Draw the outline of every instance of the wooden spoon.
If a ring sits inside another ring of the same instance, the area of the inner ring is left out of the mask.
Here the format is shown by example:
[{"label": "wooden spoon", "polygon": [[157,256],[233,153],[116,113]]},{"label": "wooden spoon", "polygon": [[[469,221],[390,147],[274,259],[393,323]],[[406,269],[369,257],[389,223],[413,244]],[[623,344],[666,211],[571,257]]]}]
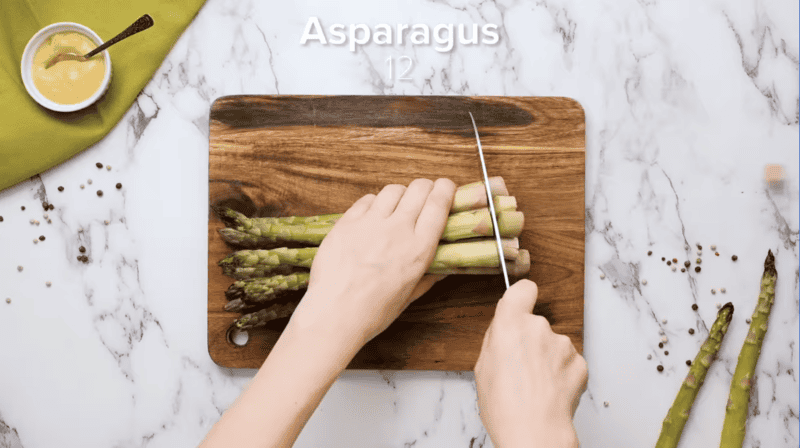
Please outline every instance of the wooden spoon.
[{"label": "wooden spoon", "polygon": [[84,55],[77,54],[73,52],[63,53],[56,55],[47,62],[45,66],[46,69],[61,61],[72,60],[81,62],[85,61],[114,44],[124,39],[151,27],[154,23],[153,19],[146,13],[126,29],[110,40],[104,43],[88,53]]}]

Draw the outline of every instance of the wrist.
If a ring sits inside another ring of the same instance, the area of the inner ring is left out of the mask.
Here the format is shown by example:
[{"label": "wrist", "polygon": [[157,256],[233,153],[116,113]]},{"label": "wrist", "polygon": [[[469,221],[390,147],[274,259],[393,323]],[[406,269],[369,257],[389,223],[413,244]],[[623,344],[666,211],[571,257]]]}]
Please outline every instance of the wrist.
[{"label": "wrist", "polygon": [[343,315],[327,305],[337,302],[331,298],[309,290],[304,296],[292,315],[288,324],[284,331],[287,335],[318,347],[328,353],[335,353],[347,358],[347,364],[354,357],[367,341],[365,336],[366,332],[361,330],[359,326],[345,320]]}]

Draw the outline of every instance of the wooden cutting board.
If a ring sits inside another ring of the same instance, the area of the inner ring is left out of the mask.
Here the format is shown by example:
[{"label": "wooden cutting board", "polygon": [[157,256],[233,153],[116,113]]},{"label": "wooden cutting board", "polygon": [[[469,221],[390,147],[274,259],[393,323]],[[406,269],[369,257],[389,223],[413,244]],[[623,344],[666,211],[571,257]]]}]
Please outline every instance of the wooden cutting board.
[{"label": "wooden cutting board", "polygon": [[[227,96],[214,101],[210,111],[209,205],[228,205],[250,216],[301,216],[344,212],[359,198],[392,183],[409,184],[413,179],[446,177],[461,185],[483,179],[469,110],[478,125],[489,176],[503,176],[526,219],[519,246],[530,251],[532,265],[528,278],[538,284],[539,296],[534,312],[547,318],[555,332],[568,335],[582,354],[583,344],[585,125],[583,109],[576,101],[566,98],[421,96]],[[348,368],[367,369],[473,370],[483,338],[505,287],[501,276],[449,276],[410,306],[386,331],[365,346]],[[289,319],[278,320],[266,327],[250,330],[245,346],[236,346],[229,340],[228,329],[239,314],[223,311],[224,293],[233,280],[223,275],[216,262],[235,249],[224,244],[217,231],[224,225],[209,209],[208,296],[208,344],[211,357],[220,366],[235,368],[259,368]]]}]

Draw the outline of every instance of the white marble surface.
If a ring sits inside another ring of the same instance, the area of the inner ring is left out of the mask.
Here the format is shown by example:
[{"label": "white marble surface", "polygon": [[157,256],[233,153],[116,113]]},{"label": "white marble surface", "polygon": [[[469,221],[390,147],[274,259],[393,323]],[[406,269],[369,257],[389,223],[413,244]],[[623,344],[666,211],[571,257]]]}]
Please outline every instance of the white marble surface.
[{"label": "white marble surface", "polygon": [[[255,372],[221,369],[210,360],[206,346],[206,256],[208,109],[215,97],[234,94],[425,94],[569,96],[578,99],[587,111],[585,353],[591,376],[574,421],[583,447],[653,447],[670,404],[716,313],[715,302],[733,301],[736,313],[717,362],[713,364],[684,432],[682,448],[718,445],[730,380],[755,302],[766,249],[776,253],[779,279],[773,313],[760,360],[745,447],[798,447],[798,81],[798,3],[790,1],[549,0],[533,2],[423,1],[273,2],[209,0],[123,120],[100,143],[52,170],[0,193],[0,387],[0,447],[169,447],[197,445]],[[351,371],[337,381],[300,436],[296,447],[491,447],[478,416],[472,372],[389,372]],[[307,18],[317,15],[324,24],[498,23],[501,42],[438,52],[431,46],[364,46],[352,53],[344,46],[298,45]],[[694,258],[684,243],[704,245],[703,273],[672,273],[659,257]],[[415,58],[410,81],[387,80],[385,59],[391,55]],[[782,163],[787,177],[782,190],[768,190],[761,176],[768,163]],[[42,199],[53,202],[52,225],[42,219]],[[667,332],[669,357],[657,348],[660,328]],[[77,261],[79,245],[86,245],[89,263]],[[720,258],[711,255],[709,244],[717,244]],[[110,171],[93,166],[97,161],[113,166]],[[709,289],[721,287],[728,293],[712,295]]]}]

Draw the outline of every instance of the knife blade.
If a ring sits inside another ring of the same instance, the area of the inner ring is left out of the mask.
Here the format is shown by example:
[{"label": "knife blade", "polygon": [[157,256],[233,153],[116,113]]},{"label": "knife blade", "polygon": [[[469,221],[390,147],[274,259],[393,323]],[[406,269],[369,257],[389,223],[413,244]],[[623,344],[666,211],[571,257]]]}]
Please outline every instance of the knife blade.
[{"label": "knife blade", "polygon": [[482,170],[489,208],[493,227],[493,231],[496,241],[500,263],[505,283],[506,289],[510,289],[510,284],[506,264],[499,233],[494,203],[484,158],[480,139],[477,127],[473,116],[470,111],[469,113],[475,133]]}]

